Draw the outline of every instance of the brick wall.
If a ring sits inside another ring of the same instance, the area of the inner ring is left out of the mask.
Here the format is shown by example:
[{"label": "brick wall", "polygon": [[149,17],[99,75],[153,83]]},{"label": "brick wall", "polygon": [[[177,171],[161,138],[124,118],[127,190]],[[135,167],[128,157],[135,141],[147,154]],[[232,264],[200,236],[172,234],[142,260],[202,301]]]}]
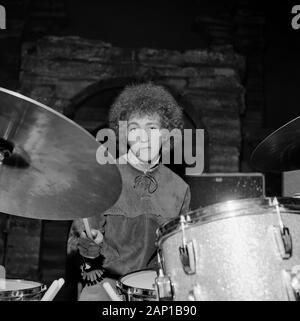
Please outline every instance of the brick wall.
[{"label": "brick wall", "polygon": [[239,161],[241,141],[241,134],[240,115],[244,108],[244,89],[240,82],[244,69],[244,59],[230,50],[225,52],[201,50],[191,50],[183,52],[143,48],[139,49],[128,49],[112,47],[109,43],[75,37],[44,37],[31,46],[25,45],[23,49],[20,79],[20,92],[63,113],[67,113],[70,104],[74,104],[74,97],[96,83],[108,81],[112,79],[120,79],[130,77],[141,80],[149,80],[172,87],[179,93],[179,100],[183,99],[191,103],[204,124],[209,141],[208,157],[209,161],[209,172],[239,172]]}]

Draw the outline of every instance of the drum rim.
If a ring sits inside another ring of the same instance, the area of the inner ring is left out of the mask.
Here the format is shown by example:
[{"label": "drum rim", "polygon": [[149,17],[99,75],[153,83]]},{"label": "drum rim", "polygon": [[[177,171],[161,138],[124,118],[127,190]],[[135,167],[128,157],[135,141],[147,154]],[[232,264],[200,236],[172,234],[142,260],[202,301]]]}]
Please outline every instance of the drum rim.
[{"label": "drum rim", "polygon": [[[249,213],[245,213],[246,205],[256,205],[258,209],[271,208],[274,197],[262,197],[260,198],[246,198],[226,201],[213,204],[188,212],[183,215],[187,222],[187,229],[195,225],[200,225],[220,220],[249,215]],[[180,215],[178,217],[168,220],[156,230],[157,239],[156,243],[158,248],[164,240],[180,230]],[[276,197],[283,213],[287,212],[289,213],[300,214],[300,198],[286,197]],[[224,210],[224,204],[239,204],[244,205],[233,209]],[[258,215],[261,213],[255,211],[250,215]]]},{"label": "drum rim", "polygon": [[143,270],[139,270],[131,272],[130,272],[124,275],[117,280],[116,283],[117,286],[124,295],[140,296],[140,297],[156,299],[157,297],[157,291],[154,289],[146,289],[137,287],[133,287],[129,285],[123,284],[122,279],[128,276],[138,272],[145,272],[149,271],[157,273],[155,270],[151,269],[141,269]]},{"label": "drum rim", "polygon": [[5,279],[7,280],[19,282],[30,282],[34,283],[38,285],[31,288],[14,290],[0,290],[0,300],[3,299],[20,298],[32,296],[36,295],[45,291],[47,287],[43,284],[39,282],[26,280],[24,279]]}]

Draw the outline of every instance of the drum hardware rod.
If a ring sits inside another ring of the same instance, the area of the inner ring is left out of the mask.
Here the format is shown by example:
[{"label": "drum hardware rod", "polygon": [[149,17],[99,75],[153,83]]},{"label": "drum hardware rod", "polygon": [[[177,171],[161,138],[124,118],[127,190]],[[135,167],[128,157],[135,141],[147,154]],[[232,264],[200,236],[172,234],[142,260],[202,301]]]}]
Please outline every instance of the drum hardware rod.
[{"label": "drum hardware rod", "polygon": [[10,217],[7,213],[5,216],[5,227],[3,231],[3,248],[2,261],[2,265],[5,266],[6,264],[7,249],[8,239],[8,235],[10,228]]},{"label": "drum hardware rod", "polygon": [[186,221],[184,216],[182,214],[180,217],[180,221],[182,233],[182,246],[185,247],[186,247],[186,242],[185,231],[185,227]]},{"label": "drum hardware rod", "polygon": [[183,248],[183,246],[179,247],[180,258],[183,268],[184,272],[189,275],[195,274],[196,272],[196,258],[194,246],[194,242],[193,241],[189,241]]},{"label": "drum hardware rod", "polygon": [[162,268],[162,264],[160,256],[159,249],[157,252],[157,256],[159,267]]},{"label": "drum hardware rod", "polygon": [[182,235],[182,244],[179,248],[180,259],[185,273],[189,275],[194,274],[196,271],[196,263],[194,246],[193,241],[191,241],[187,243],[185,233],[185,229],[186,221],[185,216],[181,215],[180,218],[181,227]]},{"label": "drum hardware rod", "polygon": [[273,204],[275,207],[278,218],[280,228],[283,233],[284,227],[284,226],[281,216],[280,212],[279,205],[278,201],[276,197],[274,197]]},{"label": "drum hardware rod", "polygon": [[[5,214],[5,226],[3,232],[3,248],[2,261],[2,265],[5,266],[6,264],[7,247],[8,239],[8,233],[10,226],[10,219],[9,215]],[[2,165],[5,158],[9,156],[7,149],[2,146],[1,145],[1,141],[2,143],[3,139],[0,139],[0,173],[1,171],[1,165]]]},{"label": "drum hardware rod", "polygon": [[158,299],[158,300],[165,301],[171,301],[173,300],[174,292],[174,288],[172,283],[170,277],[166,276],[161,268],[160,270],[159,268],[159,274],[155,279],[155,283],[157,291]]},{"label": "drum hardware rod", "polygon": [[159,248],[157,251],[157,256],[158,264],[161,270],[164,270],[164,264],[163,257],[161,255],[161,251]]},{"label": "drum hardware rod", "polygon": [[285,259],[289,259],[292,255],[292,238],[290,234],[289,230],[283,223],[280,212],[279,204],[277,198],[275,197],[273,201],[273,205],[275,206],[278,219],[279,223],[280,237],[277,232],[278,228],[276,226],[274,227],[275,239],[280,252],[282,258]]}]

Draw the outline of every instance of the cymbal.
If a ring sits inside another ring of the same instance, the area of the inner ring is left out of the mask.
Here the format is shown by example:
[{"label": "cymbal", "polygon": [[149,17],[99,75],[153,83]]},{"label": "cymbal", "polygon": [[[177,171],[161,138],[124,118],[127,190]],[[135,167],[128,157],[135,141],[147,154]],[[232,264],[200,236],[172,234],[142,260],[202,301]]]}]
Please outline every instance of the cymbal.
[{"label": "cymbal", "polygon": [[300,117],[297,117],[272,133],[266,138],[256,147],[251,156],[251,161],[254,167],[265,172],[279,172],[296,170],[300,169]]},{"label": "cymbal", "polygon": [[111,207],[117,200],[121,191],[121,177],[118,169],[115,164],[100,165],[96,159],[96,151],[100,145],[93,136],[81,127],[64,116],[48,107],[22,95],[6,89],[0,88],[0,148],[2,159],[0,166],[0,211],[7,214],[29,218],[51,220],[72,220],[78,218],[89,217],[100,213]]}]

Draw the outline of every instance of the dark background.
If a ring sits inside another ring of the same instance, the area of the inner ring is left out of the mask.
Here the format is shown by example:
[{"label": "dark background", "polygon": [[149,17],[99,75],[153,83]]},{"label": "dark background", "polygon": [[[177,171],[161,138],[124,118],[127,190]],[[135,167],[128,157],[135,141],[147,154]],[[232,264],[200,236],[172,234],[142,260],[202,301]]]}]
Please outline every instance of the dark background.
[{"label": "dark background", "polygon": [[[147,1],[93,0],[82,1],[78,0],[67,0],[68,23],[56,34],[65,35],[76,35],[88,38],[100,39],[119,47],[145,47],[178,50],[205,48],[209,45],[209,40],[204,30],[197,29],[194,21],[199,14],[212,13],[215,7],[222,12],[222,7],[233,10],[239,1],[203,0],[198,1],[158,0]],[[291,25],[293,15],[291,11],[292,7],[297,4],[297,1],[278,1],[274,2],[262,1],[249,1],[251,5],[264,12],[265,16],[265,54],[264,58],[265,68],[264,82],[265,86],[265,126],[269,128],[276,128],[299,115],[300,105],[300,96],[299,92],[300,82],[300,30],[294,30]]]},{"label": "dark background", "polygon": [[[206,0],[175,1],[161,0],[144,1],[96,0],[69,0],[61,1],[61,6],[57,6],[57,11],[53,10],[53,19],[38,14],[37,6],[44,1],[5,0],[0,3],[6,6],[7,11],[8,29],[15,29],[15,21],[26,23],[23,32],[23,39],[36,39],[40,36],[47,34],[64,35],[76,35],[93,39],[99,39],[110,43],[114,46],[129,48],[143,47],[182,50],[194,48],[205,48],[209,46],[209,37],[204,27],[195,22],[199,15],[220,15],[224,12],[234,12],[238,6],[245,3],[262,12],[264,16],[264,77],[265,103],[265,127],[275,129],[298,115],[299,97],[298,90],[299,86],[298,67],[299,69],[300,30],[293,30],[291,26],[292,15],[291,8],[298,3],[294,1],[280,1],[270,3],[266,1],[256,1],[234,0],[227,1],[215,0],[210,1]],[[0,65],[1,74],[0,81],[3,77],[8,67],[6,61],[1,58]],[[7,44],[0,43],[0,58],[5,56],[8,48]],[[11,80],[1,83],[7,88],[14,88],[15,84]],[[247,49],[242,50],[235,45],[235,50],[247,55]],[[17,73],[17,70],[9,70],[10,74]],[[19,67],[15,63],[15,68]],[[52,2],[47,0],[43,2]]]}]

